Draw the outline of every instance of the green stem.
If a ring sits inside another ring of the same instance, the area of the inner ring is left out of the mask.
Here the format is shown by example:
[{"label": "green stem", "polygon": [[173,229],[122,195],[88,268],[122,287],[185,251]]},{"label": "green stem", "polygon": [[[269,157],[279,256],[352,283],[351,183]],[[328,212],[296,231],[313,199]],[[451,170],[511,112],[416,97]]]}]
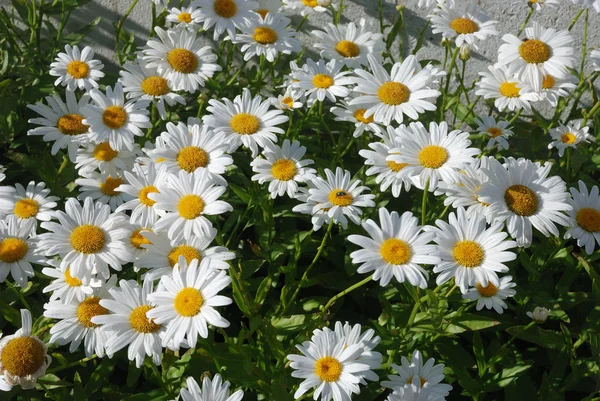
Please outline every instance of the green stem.
[{"label": "green stem", "polygon": [[24,297],[20,289],[15,288],[14,284],[10,282],[7,281],[8,286],[10,287],[12,291],[16,294],[18,298],[25,308],[31,312],[31,309],[28,303]]},{"label": "green stem", "polygon": [[521,114],[523,109],[519,109],[521,110],[518,110],[516,114],[513,116],[509,122],[509,124],[513,124],[520,115]]},{"label": "green stem", "polygon": [[298,26],[296,30],[297,32],[301,32],[300,31],[306,21],[308,17],[308,15],[305,15],[301,22]]},{"label": "green stem", "polygon": [[580,77],[583,78],[584,76],[584,67],[586,59],[587,53],[587,45],[588,31],[589,9],[585,9],[585,15],[584,22],[583,35],[582,54],[582,58],[580,68]]},{"label": "green stem", "polygon": [[517,36],[520,36],[523,31],[528,23],[532,16],[534,11],[533,7],[530,7],[529,11],[525,20],[520,28],[519,32],[518,32]]},{"label": "green stem", "polygon": [[492,367],[496,360],[500,358],[504,352],[517,337],[518,335],[527,330],[537,323],[533,321],[527,325],[517,332],[510,338],[508,342],[504,343],[502,346],[494,356],[488,360],[483,369],[480,375],[481,378],[491,366]]},{"label": "green stem", "polygon": [[589,113],[586,113],[582,126],[586,126],[587,123],[589,119],[594,117],[594,116],[600,109],[600,99],[593,107],[590,111]]},{"label": "green stem", "polygon": [[72,367],[83,365],[83,364],[96,358],[97,357],[95,354],[88,358],[87,357],[71,363],[57,367],[53,369],[47,370],[47,374],[55,373]]},{"label": "green stem", "polygon": [[574,26],[584,11],[584,9],[581,9],[573,19],[570,25],[569,26],[568,30],[571,31]]},{"label": "green stem", "polygon": [[374,275],[372,274],[359,282],[349,287],[332,297],[326,304],[323,308],[322,310],[324,313],[332,306],[335,301],[343,297],[354,290],[366,284],[371,281],[372,281]]},{"label": "green stem", "polygon": [[425,187],[423,191],[422,204],[421,225],[425,225],[427,210],[427,201],[430,183],[429,178],[426,183]]},{"label": "green stem", "polygon": [[120,44],[120,35],[123,28],[123,26],[125,22],[133,10],[138,1],[139,0],[133,0],[133,2],[132,3],[123,17],[119,22],[117,26],[116,33],[116,48],[118,60],[121,65],[123,64],[123,58],[121,53]]}]

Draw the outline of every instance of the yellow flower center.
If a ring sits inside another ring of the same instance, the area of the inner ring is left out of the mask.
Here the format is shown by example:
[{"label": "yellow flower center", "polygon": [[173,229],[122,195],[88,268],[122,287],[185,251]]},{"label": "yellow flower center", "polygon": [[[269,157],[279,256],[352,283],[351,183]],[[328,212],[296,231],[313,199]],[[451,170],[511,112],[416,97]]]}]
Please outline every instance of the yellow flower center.
[{"label": "yellow flower center", "polygon": [[293,108],[294,102],[293,98],[289,97],[285,97],[282,101],[282,103],[289,107],[290,109]]},{"label": "yellow flower center", "polygon": [[589,232],[600,232],[600,211],[593,208],[581,208],[576,215],[576,220],[579,226],[585,230]]},{"label": "yellow flower center", "polygon": [[318,6],[318,0],[302,0],[302,3],[307,6],[313,8],[317,6]]},{"label": "yellow flower center", "polygon": [[259,14],[263,19],[265,18],[269,11],[268,9],[259,9],[254,11]]},{"label": "yellow flower center", "polygon": [[477,243],[473,241],[469,240],[464,240],[455,244],[452,252],[455,260],[458,264],[464,267],[470,268],[474,268],[480,266],[484,260],[485,256],[485,252],[483,248]]},{"label": "yellow flower center", "polygon": [[499,90],[500,94],[505,97],[511,98],[515,98],[520,96],[520,88],[517,87],[517,83],[515,82],[504,82],[500,85]]},{"label": "yellow flower center", "polygon": [[118,151],[113,150],[108,142],[103,142],[99,144],[94,148],[93,154],[96,160],[101,161],[110,161],[118,155]]},{"label": "yellow flower center", "polygon": [[13,263],[23,259],[29,249],[27,243],[23,240],[19,238],[9,237],[11,238],[6,238],[0,241],[0,261],[7,263]]},{"label": "yellow flower center", "polygon": [[390,81],[385,83],[379,88],[378,93],[378,97],[383,103],[387,105],[394,106],[402,104],[406,102],[410,99],[410,91],[408,87],[401,83],[397,82]]},{"label": "yellow flower center", "polygon": [[42,367],[45,361],[45,351],[43,346],[36,338],[27,336],[28,337],[17,337],[10,340],[5,346],[2,351],[0,358],[4,369],[14,376],[25,377],[23,376],[32,375]]},{"label": "yellow flower center", "polygon": [[397,163],[393,161],[387,161],[387,164],[390,169],[394,172],[397,172],[401,170],[405,167],[408,166],[408,163]]},{"label": "yellow flower center", "polygon": [[186,195],[181,198],[177,206],[178,211],[181,217],[190,220],[194,219],[200,216],[205,206],[204,201],[198,195],[190,194],[191,195]]},{"label": "yellow flower center", "polygon": [[151,193],[159,193],[158,189],[154,186],[152,184],[141,189],[139,195],[139,199],[141,203],[149,207],[153,206],[156,202],[147,196]]},{"label": "yellow flower center", "polygon": [[404,241],[395,238],[391,238],[384,241],[380,249],[380,253],[383,259],[387,262],[391,264],[398,265],[403,265],[407,263],[411,260],[412,255],[412,251],[410,246]]},{"label": "yellow flower center", "polygon": [[187,12],[181,12],[177,17],[180,22],[188,23],[189,24],[192,20],[191,14]]},{"label": "yellow flower center", "polygon": [[555,84],[555,80],[553,76],[549,75],[545,75],[543,78],[542,84],[542,88],[545,89],[551,89],[553,88]]},{"label": "yellow flower center", "polygon": [[76,227],[70,235],[70,241],[73,248],[80,253],[89,254],[94,254],[100,252],[104,247],[106,241],[104,231],[99,227],[87,224]]},{"label": "yellow flower center", "polygon": [[189,146],[182,149],[178,154],[176,158],[179,167],[186,172],[191,173],[197,169],[201,167],[206,167],[209,161],[209,156],[207,152],[201,148],[194,146]]},{"label": "yellow flower center", "polygon": [[215,0],[213,6],[215,13],[221,17],[226,18],[231,18],[237,14],[237,4],[232,0]]},{"label": "yellow flower center", "polygon": [[450,24],[450,26],[457,34],[471,34],[475,32],[479,31],[479,27],[477,23],[470,19],[462,17],[454,19]]},{"label": "yellow flower center", "polygon": [[274,178],[283,181],[287,181],[292,180],[295,176],[297,172],[296,164],[292,160],[284,159],[279,159],[273,163],[271,170]]},{"label": "yellow flower center", "polygon": [[120,178],[113,178],[109,176],[108,175],[105,182],[100,184],[100,189],[105,195],[110,196],[116,196],[121,193],[115,189],[125,182]]},{"label": "yellow flower center", "polygon": [[187,245],[182,245],[176,247],[172,249],[168,255],[168,260],[171,267],[174,267],[178,262],[180,256],[183,256],[188,264],[189,265],[196,258],[199,262],[202,258],[201,253],[195,248],[191,246]]},{"label": "yellow flower center", "polygon": [[78,135],[83,134],[88,132],[89,126],[82,123],[84,116],[77,114],[65,114],[58,119],[57,123],[57,127],[60,132],[66,135]]},{"label": "yellow flower center", "polygon": [[[427,382],[424,378],[420,377],[419,378],[421,386],[422,388],[426,382],[427,384]],[[407,381],[407,383],[412,383],[413,377],[412,375]]]},{"label": "yellow flower center", "polygon": [[272,29],[266,26],[265,26],[255,28],[254,36],[253,37],[255,41],[261,44],[272,44],[276,42],[278,38],[277,33]]},{"label": "yellow flower center", "polygon": [[353,196],[349,193],[343,190],[339,189],[334,189],[329,193],[328,200],[334,205],[342,207],[347,206],[351,204],[353,200]]},{"label": "yellow flower center", "polygon": [[504,199],[508,208],[514,213],[521,216],[530,216],[536,213],[538,206],[538,198],[534,191],[527,187],[522,185],[514,185],[505,190]]},{"label": "yellow flower center", "polygon": [[87,328],[94,328],[100,326],[91,322],[91,319],[95,316],[108,314],[110,312],[99,304],[100,298],[94,296],[86,298],[83,302],[81,302],[77,309],[77,319],[81,325]]},{"label": "yellow flower center", "polygon": [[498,291],[498,289],[495,285],[490,282],[488,282],[488,286],[484,287],[479,283],[478,282],[476,286],[478,293],[479,291],[480,296],[485,297],[491,297],[495,295]]},{"label": "yellow flower center", "polygon": [[80,61],[76,60],[69,63],[67,67],[67,71],[69,75],[76,79],[81,79],[87,77],[89,73],[89,67],[87,63]]},{"label": "yellow flower center", "polygon": [[357,109],[353,114],[355,119],[359,122],[366,124],[372,123],[374,120],[372,115],[367,118],[366,119],[364,115],[366,111],[366,109]]},{"label": "yellow flower center", "polygon": [[171,67],[176,71],[181,73],[188,74],[193,73],[197,68],[198,64],[198,60],[195,54],[189,50],[182,48],[177,48],[168,52],[167,56],[167,60]]},{"label": "yellow flower center", "polygon": [[67,285],[71,287],[78,287],[82,285],[82,281],[79,279],[70,275],[70,267],[69,267],[65,270],[64,274],[64,278]]},{"label": "yellow flower center", "polygon": [[168,82],[165,78],[158,76],[151,76],[144,79],[141,84],[141,88],[143,91],[145,93],[152,96],[161,96],[166,94],[170,92],[169,85],[168,87]]},{"label": "yellow flower center", "polygon": [[360,52],[359,46],[355,43],[351,41],[345,40],[341,40],[343,41],[338,42],[335,49],[338,53],[344,57],[349,58],[353,58],[359,56]]},{"label": "yellow flower center", "polygon": [[230,122],[230,125],[233,131],[241,135],[251,135],[256,133],[260,129],[261,123],[260,119],[255,116],[251,114],[245,113],[240,113],[233,116]]},{"label": "yellow flower center", "polygon": [[187,317],[195,316],[200,312],[201,308],[204,303],[204,299],[200,291],[194,288],[187,287],[178,292],[174,300],[174,308],[179,315]]},{"label": "yellow flower center", "polygon": [[487,132],[489,133],[491,137],[495,138],[502,135],[502,131],[500,128],[494,127],[490,127],[492,128],[488,128]]},{"label": "yellow flower center", "polygon": [[21,199],[16,202],[14,207],[13,212],[16,216],[23,219],[27,219],[36,216],[39,210],[39,203],[33,199],[25,198],[26,199]]},{"label": "yellow flower center", "polygon": [[545,42],[535,39],[531,39],[523,42],[519,47],[519,53],[525,62],[532,64],[538,64],[543,63],[549,60],[552,55],[552,50]]},{"label": "yellow flower center", "polygon": [[147,312],[154,308],[149,305],[143,305],[137,307],[131,312],[129,317],[129,321],[131,325],[134,330],[140,333],[154,333],[160,329],[162,325],[154,323],[154,319],[149,319],[146,315]]},{"label": "yellow flower center", "polygon": [[334,84],[334,81],[332,77],[328,75],[324,74],[317,74],[313,77],[312,81],[316,88],[326,89],[330,87]]},{"label": "yellow flower center", "polygon": [[571,145],[571,144],[575,143],[576,139],[577,139],[575,135],[573,133],[569,132],[568,132],[561,135],[561,142],[567,144]]},{"label": "yellow flower center", "polygon": [[104,124],[108,127],[112,129],[120,129],[127,121],[127,114],[124,108],[120,106],[114,105],[107,107],[103,113],[102,119]]},{"label": "yellow flower center", "polygon": [[342,364],[336,359],[330,356],[326,356],[321,358],[316,361],[315,366],[315,374],[322,380],[328,382],[336,382],[339,378],[342,372],[343,368]]},{"label": "yellow flower center", "polygon": [[152,243],[145,237],[140,233],[143,231],[151,231],[149,230],[144,228],[140,228],[133,231],[130,237],[130,241],[133,246],[138,249],[146,249],[141,246],[144,245],[148,245]]},{"label": "yellow flower center", "polygon": [[421,150],[418,157],[420,163],[423,167],[432,169],[436,169],[441,167],[447,161],[449,156],[447,150],[443,147],[436,145],[428,145]]}]

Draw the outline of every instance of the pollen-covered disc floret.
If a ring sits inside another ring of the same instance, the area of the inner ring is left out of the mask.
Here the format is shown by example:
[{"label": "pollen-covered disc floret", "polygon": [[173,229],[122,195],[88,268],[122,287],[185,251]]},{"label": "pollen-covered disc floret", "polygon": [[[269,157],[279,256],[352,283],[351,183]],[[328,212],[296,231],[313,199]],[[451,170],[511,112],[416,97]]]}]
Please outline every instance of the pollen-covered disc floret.
[{"label": "pollen-covered disc floret", "polygon": [[206,31],[214,29],[213,40],[217,41],[224,32],[226,31],[230,38],[236,38],[236,27],[240,27],[245,21],[250,19],[257,15],[253,12],[258,9],[259,4],[255,1],[249,0],[197,0],[193,3],[198,7],[200,21],[203,22],[202,28]]},{"label": "pollen-covered disc floret", "polygon": [[498,33],[495,27],[497,21],[489,20],[488,16],[484,14],[473,5],[469,6],[467,11],[462,13],[444,4],[440,4],[433,15],[430,15],[433,30],[432,33],[441,33],[444,38],[454,39],[457,47],[466,45],[478,50],[478,42],[486,40],[488,37],[497,35]]},{"label": "pollen-covered disc floret", "polygon": [[412,285],[422,288],[427,288],[428,273],[419,264],[437,264],[441,260],[435,255],[435,246],[427,244],[435,237],[433,233],[421,232],[422,228],[411,212],[405,212],[401,216],[395,211],[390,213],[386,208],[379,208],[379,225],[371,219],[364,221],[361,225],[370,236],[352,235],[348,236],[349,241],[363,248],[350,254],[353,263],[361,265],[357,268],[358,273],[368,273],[373,272],[373,280],[380,281],[380,286],[387,286],[394,276],[399,283],[407,281]]},{"label": "pollen-covered disc floret", "polygon": [[341,71],[344,66],[343,62],[333,59],[326,63],[322,58],[316,62],[309,58],[303,67],[291,73],[291,77],[296,81],[292,84],[292,88],[302,91],[307,97],[307,103],[310,107],[316,101],[324,101],[326,98],[333,102],[339,97],[343,98],[349,95],[350,91],[348,87],[352,84],[352,80],[348,76],[350,71]]},{"label": "pollen-covered disc floret", "polygon": [[19,221],[14,215],[10,215],[2,222],[0,222],[0,284],[6,280],[9,273],[16,284],[20,287],[26,287],[29,278],[34,277],[34,271],[32,263],[41,264],[45,263],[45,258],[37,252],[38,248],[38,243],[34,236],[36,224],[34,220]]},{"label": "pollen-covered disc floret", "polygon": [[552,141],[548,146],[549,149],[555,148],[558,149],[559,158],[563,156],[566,149],[570,148],[575,149],[582,143],[590,143],[596,139],[593,135],[589,134],[589,127],[582,125],[582,120],[575,120],[564,125],[560,125],[556,128],[554,128],[549,131]]},{"label": "pollen-covered disc floret", "polygon": [[495,148],[499,151],[509,149],[509,144],[507,140],[513,135],[513,132],[508,121],[497,120],[492,116],[482,116],[478,118],[473,119],[478,125],[477,131],[489,138],[486,148],[488,150]]},{"label": "pollen-covered disc floret", "polygon": [[161,289],[149,296],[149,300],[158,306],[147,314],[158,323],[167,326],[166,334],[163,338],[163,347],[171,342],[174,348],[178,348],[184,344],[190,347],[195,347],[198,337],[208,338],[208,324],[217,327],[224,328],[229,327],[229,322],[216,311],[215,307],[224,306],[232,304],[231,298],[217,294],[231,283],[231,279],[224,270],[215,269],[210,258],[206,258],[201,261],[194,259],[188,264],[184,256],[180,256],[178,262],[173,268],[173,276],[161,276]]},{"label": "pollen-covered disc floret", "polygon": [[28,226],[31,230],[32,235],[36,230],[38,220],[43,222],[49,221],[54,217],[56,212],[53,210],[57,205],[58,197],[54,196],[50,196],[50,190],[43,181],[38,182],[30,181],[25,188],[19,183],[15,184],[14,190],[10,191],[0,191],[0,220],[12,215],[16,217],[19,224],[24,223],[31,220],[34,224]]},{"label": "pollen-covered disc floret", "polygon": [[104,66],[99,60],[94,59],[94,51],[91,47],[87,46],[80,50],[78,46],[71,46],[67,44],[65,47],[65,53],[59,52],[54,62],[50,64],[50,75],[58,77],[54,83],[55,86],[61,85],[66,87],[67,91],[73,91],[78,88],[79,89],[88,91],[98,87],[97,81],[105,75],[101,70]]},{"label": "pollen-covered disc floret", "polygon": [[131,200],[132,196],[127,193],[121,192],[119,188],[125,181],[124,177],[120,175],[103,174],[94,172],[89,174],[88,177],[75,179],[75,183],[80,186],[79,191],[78,199],[83,200],[88,197],[97,202],[110,205],[112,212],[125,202]]},{"label": "pollen-covered disc floret", "polygon": [[531,112],[531,103],[540,100],[539,94],[535,93],[530,85],[520,79],[514,74],[508,72],[506,67],[493,66],[489,66],[488,71],[480,72],[482,79],[475,84],[480,88],[475,91],[475,95],[482,96],[486,99],[494,99],[494,105],[500,111],[508,110],[515,111],[522,109],[527,112]]},{"label": "pollen-covered disc floret", "polygon": [[565,234],[565,238],[572,238],[576,239],[579,246],[585,249],[586,253],[591,255],[595,248],[597,242],[600,246],[600,193],[598,187],[594,186],[589,190],[583,181],[578,181],[578,188],[570,188],[570,192],[572,197],[568,199],[569,204],[571,205],[572,209],[568,211],[569,220],[568,229]]},{"label": "pollen-covered disc floret", "polygon": [[326,180],[318,176],[311,181],[313,187],[309,189],[309,196],[308,200],[315,203],[313,209],[312,213],[315,214],[326,210],[328,219],[332,219],[336,223],[341,223],[342,227],[346,230],[349,219],[356,224],[360,224],[360,217],[362,213],[361,207],[372,207],[376,205],[373,201],[376,195],[368,194],[361,194],[369,188],[361,185],[360,180],[351,181],[351,176],[350,172],[337,166],[335,174],[330,169],[325,169]]},{"label": "pollen-covered disc floret", "polygon": [[565,182],[558,176],[548,177],[552,165],[548,161],[543,165],[523,158],[517,159],[511,157],[506,160],[504,165],[490,158],[490,166],[483,171],[488,175],[489,181],[483,185],[479,193],[481,201],[489,204],[489,211],[493,221],[506,223],[508,233],[516,240],[518,245],[526,247],[530,246],[532,239],[532,225],[545,236],[558,235],[556,224],[569,226],[569,219],[562,213],[573,209],[567,202],[568,196]]},{"label": "pollen-covered disc floret", "polygon": [[434,240],[437,245],[437,252],[433,254],[442,260],[435,266],[433,271],[439,274],[436,279],[436,283],[440,285],[453,278],[463,294],[467,292],[469,287],[479,283],[484,286],[490,283],[499,286],[499,279],[497,273],[508,272],[508,267],[503,263],[515,260],[516,254],[508,250],[517,246],[515,241],[506,240],[508,234],[502,231],[503,225],[500,221],[487,228],[485,216],[476,216],[468,217],[463,208],[459,207],[456,213],[449,213],[448,222],[438,219],[435,227],[427,226],[425,230],[436,234]]},{"label": "pollen-covered disc floret", "polygon": [[21,320],[22,324],[21,328],[12,335],[6,336],[0,340],[0,390],[9,391],[16,385],[20,385],[23,390],[32,389],[36,386],[37,379],[45,375],[46,370],[52,360],[51,356],[47,354],[48,350],[47,345],[36,336],[32,336],[32,318],[30,312],[25,309],[21,309]]},{"label": "pollen-covered disc floret", "polygon": [[365,107],[359,104],[350,104],[345,101],[340,101],[338,105],[331,108],[331,112],[336,116],[335,121],[345,121],[354,123],[355,127],[353,134],[354,137],[358,137],[367,131],[379,136],[385,136],[385,130],[381,125],[375,122],[373,116],[366,117],[365,114],[367,110]]},{"label": "pollen-covered disc floret", "polygon": [[508,275],[500,278],[498,285],[491,282],[485,285],[478,282],[463,295],[463,298],[473,301],[477,300],[476,310],[480,310],[484,308],[489,309],[494,309],[498,314],[502,314],[504,309],[509,308],[505,301],[508,297],[512,297],[517,293],[513,288],[517,285],[512,282],[512,276]]}]

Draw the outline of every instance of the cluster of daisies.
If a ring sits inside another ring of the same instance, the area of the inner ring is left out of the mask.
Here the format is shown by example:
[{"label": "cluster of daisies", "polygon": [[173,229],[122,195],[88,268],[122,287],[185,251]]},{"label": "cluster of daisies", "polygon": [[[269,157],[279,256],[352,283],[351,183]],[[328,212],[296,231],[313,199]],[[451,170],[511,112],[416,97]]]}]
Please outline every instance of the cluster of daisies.
[{"label": "cluster of daisies", "polygon": [[[247,148],[252,156],[252,180],[266,187],[272,199],[286,196],[299,202],[292,211],[310,216],[314,230],[338,224],[345,230],[350,222],[362,226],[369,236],[351,235],[346,239],[360,248],[349,254],[359,273],[368,273],[383,287],[394,281],[427,289],[431,265],[437,286],[452,280],[464,298],[501,314],[516,291],[506,263],[516,259],[516,248],[531,246],[534,229],[546,237],[559,235],[559,225],[590,255],[600,241],[600,194],[597,186],[589,188],[582,182],[569,193],[562,178],[550,175],[551,164],[509,157],[501,161],[474,148],[467,132],[451,129],[446,122],[418,123],[420,115],[434,110],[446,72],[411,55],[387,69],[384,62],[384,35],[364,20],[312,30],[320,59],[291,63],[280,94],[266,99],[244,87],[236,98],[209,99],[205,116],[179,121],[176,109],[222,70],[211,47],[202,44],[201,29],[238,46],[246,61],[259,57],[262,64],[302,52],[302,44],[286,13],[336,12],[337,6],[333,0],[197,0],[185,7],[167,9],[165,0],[152,0],[166,14],[167,28],[155,27],[156,35],[122,67],[118,82],[101,90],[98,82],[105,74],[91,47],[66,46],[49,68],[64,96],[53,94],[29,108],[40,115],[29,122],[38,126],[28,132],[51,143],[53,156],[63,148],[78,172],[78,196],[61,202],[42,182],[0,187],[0,283],[10,277],[17,286],[26,287],[36,264],[52,282],[42,290],[50,295],[43,315],[55,320],[49,342],[77,351],[82,344],[87,357],[111,357],[124,348],[139,368],[147,356],[160,365],[165,349],[195,348],[199,338],[208,338],[210,328],[225,329],[230,323],[220,314],[233,300],[219,293],[231,284],[227,268],[236,255],[225,246],[213,246],[218,233],[213,222],[233,208],[221,199],[228,187],[227,175],[234,167],[233,153]],[[481,75],[475,95],[494,100],[497,111],[530,111],[540,101],[556,106],[559,98],[569,96],[578,80],[570,71],[575,62],[570,33],[534,24],[525,29],[525,39],[505,34],[497,62]],[[379,220],[362,220],[363,209],[376,207],[374,193],[341,167],[318,174],[301,143],[288,133],[294,111],[331,113],[333,119],[354,126],[352,138],[368,135],[373,141],[359,153],[380,191],[397,197],[413,188],[442,197],[446,206],[456,209],[433,226],[422,223],[411,213],[378,209]],[[316,329],[309,341],[297,346],[301,354],[288,355],[293,376],[304,379],[295,394],[296,399],[314,388],[314,399],[347,401],[368,381],[377,381],[382,355],[374,350],[380,340],[372,330],[337,322],[334,329]],[[21,330],[0,340],[0,389],[9,390],[14,384],[31,389],[50,363],[46,344],[33,334],[31,315],[23,310]],[[454,55],[462,57],[496,32],[496,23],[474,8],[461,13],[454,1],[420,1],[422,6],[436,5],[430,19],[434,33],[441,33]],[[452,388],[443,382],[443,366],[415,351],[382,386],[393,389],[388,401],[441,401]],[[186,401],[204,399],[202,394],[219,394],[218,401],[240,401],[243,392],[229,393],[229,384],[216,375],[199,384],[190,377],[180,396]],[[593,139],[583,121],[570,121],[549,131],[559,155]],[[509,149],[510,123],[485,114],[477,118],[475,131],[489,137],[486,151]],[[141,276],[141,281],[117,278],[129,263]],[[155,136],[151,110],[166,122],[164,131]],[[600,71],[600,51],[589,55]],[[555,1],[529,3],[536,10]],[[584,3],[597,8],[598,0]]]}]

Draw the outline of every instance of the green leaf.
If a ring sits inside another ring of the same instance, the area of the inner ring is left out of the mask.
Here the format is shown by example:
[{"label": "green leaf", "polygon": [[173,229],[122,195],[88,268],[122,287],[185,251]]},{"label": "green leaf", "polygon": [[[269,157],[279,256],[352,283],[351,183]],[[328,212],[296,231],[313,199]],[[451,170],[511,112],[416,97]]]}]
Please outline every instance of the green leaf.
[{"label": "green leaf", "polygon": [[480,333],[478,331],[473,334],[473,350],[476,360],[478,368],[480,375],[483,370],[486,361],[485,354],[485,350],[482,341]]},{"label": "green leaf", "polygon": [[78,44],[84,38],[99,24],[101,20],[100,15],[88,24],[77,30],[66,35],[63,39],[65,43],[72,45]]},{"label": "green leaf", "polygon": [[157,389],[146,393],[138,394],[122,399],[121,401],[165,401],[169,399],[168,395],[164,391],[163,389]]},{"label": "green leaf", "polygon": [[92,399],[99,399],[101,396],[98,391],[106,385],[106,383],[110,382],[108,379],[113,371],[116,361],[106,358],[97,366],[84,388],[86,394]]},{"label": "green leaf", "polygon": [[306,315],[293,315],[286,317],[273,317],[271,321],[272,325],[276,328],[279,333],[291,333],[296,332],[302,329],[304,325],[306,319]]},{"label": "green leaf", "polygon": [[240,200],[247,204],[249,203],[251,199],[250,195],[246,190],[235,184],[231,183],[229,183],[229,188],[231,188]]},{"label": "green leaf", "polygon": [[80,401],[87,401],[87,396],[84,391],[79,372],[75,372],[74,376],[73,391],[73,396],[75,400]]},{"label": "green leaf", "polygon": [[272,285],[273,280],[269,275],[262,280],[261,284],[260,284],[255,297],[255,303],[259,308],[263,304]]},{"label": "green leaf", "polygon": [[142,371],[142,369],[136,367],[136,366],[135,362],[130,362],[128,368],[128,372],[126,382],[127,387],[133,387],[137,381]]},{"label": "green leaf", "polygon": [[493,376],[485,385],[492,384],[493,388],[497,387],[505,387],[514,382],[529,369],[533,366],[533,363],[528,361],[527,362],[523,361],[516,365],[505,369]]},{"label": "green leaf", "polygon": [[467,313],[460,316],[452,318],[451,322],[446,329],[446,333],[458,334],[470,330],[474,331],[486,329],[501,324],[498,320],[482,315],[481,315]]},{"label": "green leaf", "polygon": [[515,326],[507,329],[506,331],[511,334],[514,335],[523,340],[531,342],[547,348],[556,349],[560,349],[566,345],[564,339],[563,335],[553,331],[541,329],[539,326],[533,326],[526,330],[522,329],[526,326]]}]

